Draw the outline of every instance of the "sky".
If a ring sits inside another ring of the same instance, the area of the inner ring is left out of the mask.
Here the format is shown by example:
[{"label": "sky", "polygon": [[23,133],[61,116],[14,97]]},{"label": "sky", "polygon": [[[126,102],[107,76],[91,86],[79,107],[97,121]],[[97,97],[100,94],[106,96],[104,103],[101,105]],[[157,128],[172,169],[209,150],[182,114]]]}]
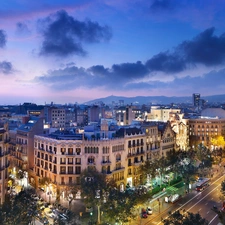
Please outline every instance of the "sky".
[{"label": "sky", "polygon": [[52,102],[60,104],[77,102],[82,103],[87,101],[112,95],[129,97],[140,96],[190,96],[194,93],[199,93],[203,96],[225,94],[225,1],[221,0],[40,0],[36,1],[24,0],[1,1],[0,8],[0,104],[21,104],[28,102],[43,104]]}]

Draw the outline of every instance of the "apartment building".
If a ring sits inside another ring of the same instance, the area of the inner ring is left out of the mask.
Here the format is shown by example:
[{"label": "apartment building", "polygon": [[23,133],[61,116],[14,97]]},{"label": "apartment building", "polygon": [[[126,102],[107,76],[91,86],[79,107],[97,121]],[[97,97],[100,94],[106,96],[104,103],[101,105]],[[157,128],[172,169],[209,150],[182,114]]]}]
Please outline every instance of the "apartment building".
[{"label": "apartment building", "polygon": [[146,159],[148,160],[152,160],[160,158],[162,154],[161,149],[161,134],[158,129],[158,124],[154,122],[147,122],[143,124],[142,125],[142,130],[144,131],[146,138]]},{"label": "apartment building", "polygon": [[167,108],[161,108],[157,106],[152,106],[150,111],[151,112],[147,114],[147,121],[157,121],[166,122],[168,121],[170,117],[170,113],[180,113],[181,111],[181,109]]},{"label": "apartment building", "polygon": [[10,152],[10,171],[13,172],[16,170],[20,169],[28,172],[29,176],[28,174],[31,184],[34,177],[33,171],[34,165],[34,135],[37,134],[43,134],[43,118],[31,116],[27,116],[23,117],[22,123],[19,127],[15,132],[11,131],[10,134],[10,142],[9,146]]},{"label": "apartment building", "polygon": [[51,109],[51,122],[52,128],[65,129],[66,123],[66,116],[65,118],[66,109],[64,108],[58,108],[54,107],[52,108]]},{"label": "apartment building", "polygon": [[183,113],[175,113],[171,112],[170,115],[169,121],[170,121],[172,129],[175,132],[176,136],[176,148],[183,150],[188,150],[189,144],[189,140],[188,125],[188,119],[185,119]]},{"label": "apartment building", "polygon": [[135,115],[136,111],[133,111],[133,107],[132,105],[130,106],[122,106],[114,109],[115,118],[117,122],[118,125],[123,125],[121,126],[130,125],[135,118]]},{"label": "apartment building", "polygon": [[170,123],[169,121],[166,123],[158,123],[158,129],[161,135],[161,156],[166,156],[166,153],[174,149],[176,150],[176,135],[174,131],[173,131]]},{"label": "apartment building", "polygon": [[69,140],[66,136],[62,139],[55,136],[50,136],[36,135],[34,138],[35,156],[34,154],[35,163],[34,172],[35,170],[37,186],[42,177],[49,177],[53,183],[51,187],[52,188],[51,192],[56,194],[56,189],[59,189],[62,193],[67,185],[80,185],[80,176],[81,172],[88,167],[95,167],[99,171],[114,179],[119,184],[124,183],[125,171],[125,158],[124,139],[98,140],[84,140],[81,135],[79,139],[71,136]]},{"label": "apartment building", "polygon": [[7,125],[3,126],[4,125],[1,125],[0,130],[0,204],[3,204],[5,200],[5,197],[7,189],[7,184],[9,173],[8,175],[9,162],[8,157],[9,159],[9,152],[8,147],[9,139]]},{"label": "apartment building", "polygon": [[129,184],[130,187],[135,186],[141,184],[142,176],[139,169],[140,167],[146,159],[146,147],[145,142],[146,144],[145,137],[145,133],[143,133],[141,129],[135,128],[128,128],[123,130],[126,132],[124,134],[124,138],[126,150],[126,159],[127,163],[126,168],[127,173],[126,176],[126,184]]},{"label": "apartment building", "polygon": [[193,147],[199,144],[199,143],[203,143],[206,146],[210,147],[210,141],[212,137],[220,136],[220,135],[224,136],[225,134],[225,119],[218,119],[217,117],[213,118],[207,117],[202,117],[198,118],[190,119],[188,120],[189,132],[190,146]]}]

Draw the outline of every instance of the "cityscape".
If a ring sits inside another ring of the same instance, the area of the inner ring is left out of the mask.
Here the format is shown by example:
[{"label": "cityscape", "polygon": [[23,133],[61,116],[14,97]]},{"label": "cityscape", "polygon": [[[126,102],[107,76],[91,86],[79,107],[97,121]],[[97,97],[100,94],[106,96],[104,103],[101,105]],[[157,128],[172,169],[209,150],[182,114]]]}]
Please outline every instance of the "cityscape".
[{"label": "cityscape", "polygon": [[186,225],[225,225],[225,78],[224,74],[225,50],[225,19],[225,2],[218,0],[148,0],[97,0],[48,0],[30,1],[8,0],[1,3],[0,34],[0,74],[1,78],[0,101],[0,225]]},{"label": "cityscape", "polygon": [[1,128],[1,190],[0,194],[2,224],[161,224],[173,224],[176,219],[181,225],[186,220],[190,221],[197,220],[196,224],[224,224],[225,216],[223,209],[223,202],[225,187],[224,137],[225,133],[225,103],[209,102],[202,98],[200,93],[193,93],[191,103],[157,105],[150,103],[140,105],[136,102],[129,104],[124,104],[124,100],[114,101],[108,105],[103,102],[96,100],[95,104],[51,104],[39,105],[32,103],[24,103],[20,105],[0,106]]}]

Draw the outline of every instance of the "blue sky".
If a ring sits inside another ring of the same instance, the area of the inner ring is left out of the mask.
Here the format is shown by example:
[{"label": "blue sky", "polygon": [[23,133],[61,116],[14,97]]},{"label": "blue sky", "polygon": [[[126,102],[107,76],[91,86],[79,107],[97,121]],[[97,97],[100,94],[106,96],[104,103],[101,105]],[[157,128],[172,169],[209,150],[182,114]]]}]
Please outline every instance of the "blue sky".
[{"label": "blue sky", "polygon": [[1,3],[0,12],[0,61],[1,93],[0,104],[19,104],[25,102],[33,102],[39,104],[48,103],[52,101],[56,103],[80,103],[90,100],[111,95],[124,96],[152,96],[156,95],[173,96],[189,96],[196,91],[203,96],[219,94],[224,94],[225,87],[225,2],[221,0],[122,0],[81,0],[41,0],[37,1],[21,0],[8,0]]}]

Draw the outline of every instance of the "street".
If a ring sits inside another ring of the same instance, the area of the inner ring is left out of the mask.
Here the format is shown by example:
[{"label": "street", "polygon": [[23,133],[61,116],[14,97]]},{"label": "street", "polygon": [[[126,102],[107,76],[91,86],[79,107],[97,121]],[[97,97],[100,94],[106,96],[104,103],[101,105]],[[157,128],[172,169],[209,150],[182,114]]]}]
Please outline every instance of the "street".
[{"label": "street", "polygon": [[219,222],[217,214],[211,210],[215,204],[218,208],[222,208],[222,203],[220,199],[219,198],[220,194],[221,182],[224,180],[225,176],[223,175],[221,176],[216,178],[212,181],[211,185],[201,192],[197,192],[193,190],[193,191],[185,196],[176,203],[174,204],[169,203],[165,203],[161,206],[161,210],[155,217],[154,214],[146,219],[140,219],[140,223],[138,224],[145,225],[155,225],[164,224],[161,222],[162,218],[165,219],[168,217],[170,212],[172,213],[177,210],[181,210],[182,213],[185,208],[185,212],[190,212],[195,213],[199,212],[202,217],[208,220],[210,225],[217,225]]}]

